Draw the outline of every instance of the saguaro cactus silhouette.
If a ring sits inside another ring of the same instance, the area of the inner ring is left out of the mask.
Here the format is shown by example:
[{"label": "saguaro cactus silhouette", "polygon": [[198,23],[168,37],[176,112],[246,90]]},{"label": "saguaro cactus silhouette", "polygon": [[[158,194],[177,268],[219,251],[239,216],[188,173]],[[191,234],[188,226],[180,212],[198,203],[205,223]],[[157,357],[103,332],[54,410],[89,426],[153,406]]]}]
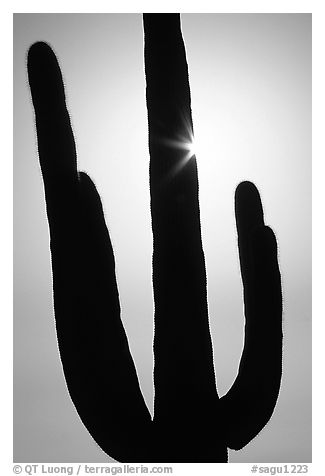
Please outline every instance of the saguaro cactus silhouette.
[{"label": "saguaro cactus silhouette", "polygon": [[104,451],[120,462],[227,462],[227,448],[240,449],[255,437],[268,421],[273,411],[280,387],[282,352],[282,300],[276,241],[272,230],[264,225],[262,205],[256,188],[251,182],[242,182],[236,190],[235,205],[240,260],[244,292],[245,318],[245,342],[237,378],[226,395],[219,398],[216,387],[208,314],[205,265],[201,239],[196,158],[187,150],[193,136],[188,73],[179,14],[144,14],[145,62],[149,132],[151,211],[153,236],[153,279],[155,310],[154,366],[154,415],[152,419],[142,396],[121,318],[113,252],[99,196],[93,183],[87,174],[78,172],[74,141],[66,105],[61,73],[54,53],[46,43],[39,42],[31,46],[28,56],[28,74],[35,114],[40,162],[43,177],[50,232],[56,326],[61,359],[69,392],[81,419],[92,436]]}]

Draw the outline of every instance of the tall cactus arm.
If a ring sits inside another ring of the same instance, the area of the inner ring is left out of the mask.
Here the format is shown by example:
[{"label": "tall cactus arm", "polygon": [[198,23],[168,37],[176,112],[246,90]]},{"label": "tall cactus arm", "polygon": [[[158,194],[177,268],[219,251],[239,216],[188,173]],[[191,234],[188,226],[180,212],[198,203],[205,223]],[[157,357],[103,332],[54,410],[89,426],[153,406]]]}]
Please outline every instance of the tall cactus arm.
[{"label": "tall cactus arm", "polygon": [[155,399],[154,404],[154,423],[160,434],[166,434],[166,452],[163,456],[171,461],[211,461],[226,461],[227,453],[219,421],[218,404],[218,395],[216,390],[211,339],[209,330],[205,264],[201,238],[197,169],[196,158],[189,151],[193,135],[188,69],[180,22],[180,14],[144,14],[146,92],[149,130],[151,212],[153,236],[153,280],[155,307],[154,368]]},{"label": "tall cactus arm", "polygon": [[90,178],[85,173],[78,173],[75,146],[65,99],[64,87],[59,66],[53,51],[47,44],[40,42],[31,46],[28,55],[28,72],[36,123],[40,164],[44,183],[51,248],[55,315],[58,343],[65,376],[70,395],[83,422],[97,443],[112,456],[120,461],[146,461],[147,444],[143,440],[149,436],[147,429],[152,420],[143,399],[121,319],[113,252],[99,196]]},{"label": "tall cactus arm", "polygon": [[242,182],[237,188],[235,198],[235,207],[240,261],[244,292],[245,330],[244,346],[237,377],[233,385],[225,396],[220,399],[220,403],[225,419],[226,442],[228,447],[238,450],[243,447],[260,432],[272,415],[279,393],[282,370],[282,299],[280,275],[277,258],[277,246],[274,234],[270,228],[264,225],[263,212],[259,194],[255,186],[250,182]]}]

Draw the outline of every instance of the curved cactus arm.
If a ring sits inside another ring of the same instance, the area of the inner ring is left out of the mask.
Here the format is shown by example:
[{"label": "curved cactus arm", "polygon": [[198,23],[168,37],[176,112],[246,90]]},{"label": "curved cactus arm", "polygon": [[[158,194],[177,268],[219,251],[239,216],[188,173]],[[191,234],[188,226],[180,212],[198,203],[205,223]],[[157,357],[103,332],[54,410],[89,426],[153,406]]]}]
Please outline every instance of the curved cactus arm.
[{"label": "curved cactus arm", "polygon": [[115,274],[114,256],[99,196],[93,183],[85,173],[78,173],[75,146],[65,99],[62,77],[56,57],[50,47],[44,43],[36,43],[30,47],[28,55],[28,74],[35,114],[40,162],[44,184],[51,245],[55,315],[58,343],[64,372],[70,395],[81,418],[91,435],[104,450],[119,461],[145,461],[148,448],[147,441],[150,435],[151,419],[140,390],[135,368],[128,346],[127,338],[120,317],[120,306]]},{"label": "curved cactus arm", "polygon": [[282,371],[282,300],[280,276],[277,258],[277,246],[274,234],[270,228],[264,225],[262,205],[259,194],[255,186],[250,182],[243,182],[237,187],[235,199],[235,207],[240,261],[244,292],[245,322],[245,333],[244,346],[237,378],[227,394],[220,399],[220,404],[225,417],[226,439],[227,446],[237,450],[243,447],[260,432],[272,415],[278,396]]},{"label": "curved cactus arm", "polygon": [[174,462],[207,461],[227,461],[226,448],[222,441],[222,436],[210,421],[217,422],[218,398],[215,382],[211,338],[209,330],[205,264],[201,238],[196,157],[189,151],[193,135],[188,69],[180,22],[180,14],[143,14],[144,23],[146,90],[149,130],[151,212],[153,237],[153,281],[155,308],[154,365],[154,384],[155,388],[154,417],[155,427],[166,440],[165,452],[162,457]]}]

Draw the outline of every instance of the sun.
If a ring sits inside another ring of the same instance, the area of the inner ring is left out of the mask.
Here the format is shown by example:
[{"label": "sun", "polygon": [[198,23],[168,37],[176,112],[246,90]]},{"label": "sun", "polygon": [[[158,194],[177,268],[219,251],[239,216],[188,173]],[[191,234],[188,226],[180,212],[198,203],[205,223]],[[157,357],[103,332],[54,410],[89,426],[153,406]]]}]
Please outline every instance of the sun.
[{"label": "sun", "polygon": [[193,127],[191,119],[184,116],[182,118],[182,131],[173,138],[169,138],[163,139],[163,142],[167,147],[177,149],[183,151],[182,157],[177,160],[173,169],[172,176],[181,171],[181,170],[188,162],[192,160],[196,160],[196,155],[198,152],[198,145],[194,138]]},{"label": "sun", "polygon": [[196,144],[193,136],[190,142],[184,143],[184,149],[188,151],[188,158],[190,158],[196,155]]},{"label": "sun", "polygon": [[[187,161],[196,155],[197,149],[196,143],[192,134],[188,134],[186,138],[181,136],[179,137],[175,140],[166,140],[165,143],[170,147],[176,148],[184,151],[184,156],[182,160]],[[190,139],[187,138],[190,136]]]}]

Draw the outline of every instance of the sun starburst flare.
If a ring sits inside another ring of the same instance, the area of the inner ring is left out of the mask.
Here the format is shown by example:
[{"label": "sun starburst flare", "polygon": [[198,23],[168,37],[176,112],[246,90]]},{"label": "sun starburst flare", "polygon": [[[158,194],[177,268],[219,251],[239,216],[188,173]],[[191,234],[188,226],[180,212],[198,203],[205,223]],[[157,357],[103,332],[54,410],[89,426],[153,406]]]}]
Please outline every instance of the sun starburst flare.
[{"label": "sun starburst flare", "polygon": [[173,171],[173,175],[179,172],[192,158],[196,159],[197,149],[197,145],[195,139],[194,139],[192,122],[187,117],[183,116],[183,122],[182,133],[179,134],[174,138],[163,139],[164,144],[168,147],[184,151],[184,154],[181,159],[177,162]]}]

